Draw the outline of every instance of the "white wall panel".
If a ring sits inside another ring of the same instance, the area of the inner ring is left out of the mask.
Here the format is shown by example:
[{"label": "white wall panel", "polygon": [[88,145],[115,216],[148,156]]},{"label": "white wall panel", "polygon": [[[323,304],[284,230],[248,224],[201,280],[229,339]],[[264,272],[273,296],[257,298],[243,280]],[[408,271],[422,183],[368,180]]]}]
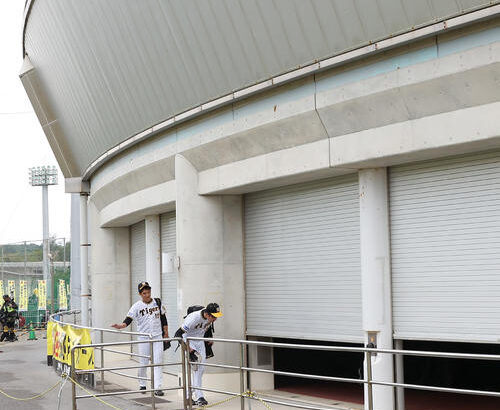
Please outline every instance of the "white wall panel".
[{"label": "white wall panel", "polygon": [[359,195],[357,175],[291,186],[250,194],[245,197],[245,239],[246,261],[247,329],[248,335],[283,337],[356,342],[362,341],[359,227]]},{"label": "white wall panel", "polygon": [[[169,325],[169,333],[172,338],[179,325],[177,306],[177,269],[175,265],[176,247],[176,216],[175,211],[160,215],[162,264],[161,287],[162,302],[167,310],[167,317]],[[177,343],[172,343],[172,347],[165,353],[165,360],[169,362],[179,361],[180,357],[180,350],[174,352]],[[172,367],[163,369],[167,372],[172,372],[176,370]],[[171,262],[166,260],[167,256],[175,259]]]},{"label": "white wall panel", "polygon": [[[138,287],[139,282],[146,280],[145,246],[145,221],[138,222],[130,227],[130,257],[131,279],[130,295],[131,305],[139,300]],[[135,320],[132,323],[132,331],[137,331],[135,324]]]},{"label": "white wall panel", "polygon": [[500,155],[496,152],[485,153],[437,160],[395,167],[390,170],[390,196],[393,290],[393,308],[395,337],[403,339],[498,342],[498,331],[500,324]]}]

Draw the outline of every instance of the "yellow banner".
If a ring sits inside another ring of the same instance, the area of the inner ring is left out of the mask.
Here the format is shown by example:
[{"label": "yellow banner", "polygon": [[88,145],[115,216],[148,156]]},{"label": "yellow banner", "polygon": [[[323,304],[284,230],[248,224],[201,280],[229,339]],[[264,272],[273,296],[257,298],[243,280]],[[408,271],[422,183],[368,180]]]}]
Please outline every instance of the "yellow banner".
[{"label": "yellow banner", "polygon": [[47,324],[47,356],[52,356],[53,354],[53,338],[52,334],[55,323],[51,321],[50,320]]},{"label": "yellow banner", "polygon": [[47,306],[46,301],[46,281],[44,280],[38,280],[38,310],[46,310]]},{"label": "yellow banner", "polygon": [[[73,346],[83,344],[92,344],[89,329],[80,329],[74,328],[70,325],[62,325],[52,322],[52,326],[47,328],[47,354],[50,355],[49,346],[49,338],[52,339],[52,349],[51,349],[53,358],[59,362],[67,365],[71,365],[71,350]],[[94,369],[94,348],[84,348],[82,349],[75,349],[75,368],[85,370]],[[49,328],[51,333],[49,335]]]},{"label": "yellow banner", "polygon": [[27,281],[25,280],[20,280],[19,285],[19,302],[18,307],[19,305],[19,311],[27,311],[28,309],[28,296]]},{"label": "yellow banner", "polygon": [[3,280],[0,280],[0,296],[3,296],[4,295],[4,291]]},{"label": "yellow banner", "polygon": [[16,301],[16,294],[15,281],[13,280],[9,280],[8,283],[8,293],[14,301],[15,299]]},{"label": "yellow banner", "polygon": [[60,281],[59,279],[59,309],[62,310],[67,310],[68,308],[67,300],[66,287],[65,280],[61,279]]}]

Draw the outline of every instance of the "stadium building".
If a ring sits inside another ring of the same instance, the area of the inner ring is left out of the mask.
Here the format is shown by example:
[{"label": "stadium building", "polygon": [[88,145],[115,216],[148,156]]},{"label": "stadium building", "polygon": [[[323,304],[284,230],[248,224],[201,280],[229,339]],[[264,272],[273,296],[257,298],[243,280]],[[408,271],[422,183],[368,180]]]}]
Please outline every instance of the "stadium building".
[{"label": "stadium building", "polygon": [[[372,341],[376,347],[498,353],[500,318],[500,3],[486,0],[414,0],[134,1],[30,0],[25,10],[21,79],[66,180],[66,188],[81,205],[80,224],[84,259],[88,250],[88,293],[83,261],[82,309],[89,308],[91,325],[104,328],[123,318],[141,280],[147,279],[167,306],[170,328],[176,330],[188,306],[218,301],[225,314],[216,327],[216,337],[362,346]],[[372,367],[376,379],[488,389],[499,372],[480,363],[438,362],[422,359],[394,360],[390,355],[377,355]],[[264,369],[305,370],[355,378],[363,365],[361,356],[344,354],[324,355],[318,360],[308,351],[289,353],[262,348],[249,350],[250,364]],[[388,387],[375,387],[375,409],[402,409],[403,394]],[[262,373],[251,375],[254,389],[286,388],[299,383]],[[218,362],[235,362],[239,356],[238,346],[215,345]],[[219,374],[219,383],[232,383],[231,374]]]}]

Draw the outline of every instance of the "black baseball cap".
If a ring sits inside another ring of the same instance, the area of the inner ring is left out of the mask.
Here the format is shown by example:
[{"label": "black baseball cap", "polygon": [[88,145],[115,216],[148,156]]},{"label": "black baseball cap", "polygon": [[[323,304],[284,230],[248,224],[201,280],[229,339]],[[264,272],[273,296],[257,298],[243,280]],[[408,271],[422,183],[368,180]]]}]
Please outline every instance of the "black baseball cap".
[{"label": "black baseball cap", "polygon": [[138,285],[138,292],[140,293],[145,289],[151,289],[151,287],[148,282],[140,282]]},{"label": "black baseball cap", "polygon": [[205,310],[208,313],[215,317],[222,317],[223,315],[218,304],[216,303],[211,303],[209,304],[208,304]]}]

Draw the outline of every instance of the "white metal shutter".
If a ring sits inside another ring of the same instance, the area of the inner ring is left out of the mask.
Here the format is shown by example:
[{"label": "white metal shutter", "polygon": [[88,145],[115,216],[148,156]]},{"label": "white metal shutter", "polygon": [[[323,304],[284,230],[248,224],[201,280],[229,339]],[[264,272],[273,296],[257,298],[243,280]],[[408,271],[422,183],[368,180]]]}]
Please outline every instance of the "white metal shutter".
[{"label": "white metal shutter", "polygon": [[343,177],[290,186],[246,195],[245,202],[246,299],[247,307],[247,331],[248,335],[354,342],[361,342],[363,338],[362,332],[359,211],[359,191],[357,174]]},{"label": "white metal shutter", "polygon": [[390,195],[394,330],[396,338],[453,341],[474,341],[497,342],[500,326],[500,156],[498,152],[494,152],[443,159],[396,167],[390,169]]},{"label": "white metal shutter", "polygon": [[[175,211],[160,215],[161,227],[161,243],[162,261],[161,290],[162,304],[166,307],[169,326],[169,333],[172,338],[179,325],[178,321],[177,302],[177,270],[174,263],[169,266],[173,268],[173,272],[166,272],[164,267],[167,262],[164,258],[168,255],[175,258],[176,254],[176,216]],[[168,362],[178,362],[180,358],[179,354],[180,350],[174,352],[177,343],[172,343],[173,347],[166,351],[164,359]],[[163,369],[166,372],[173,373],[181,368],[169,366]]]},{"label": "white metal shutter", "polygon": [[[131,275],[130,298],[131,305],[139,299],[138,290],[138,283],[146,280],[145,251],[145,221],[140,222],[135,224],[130,227],[130,261]],[[137,331],[134,320],[132,323],[132,331]]]}]

